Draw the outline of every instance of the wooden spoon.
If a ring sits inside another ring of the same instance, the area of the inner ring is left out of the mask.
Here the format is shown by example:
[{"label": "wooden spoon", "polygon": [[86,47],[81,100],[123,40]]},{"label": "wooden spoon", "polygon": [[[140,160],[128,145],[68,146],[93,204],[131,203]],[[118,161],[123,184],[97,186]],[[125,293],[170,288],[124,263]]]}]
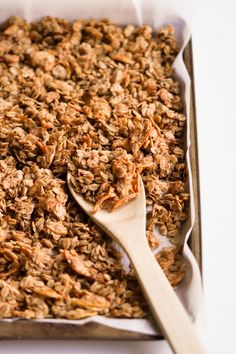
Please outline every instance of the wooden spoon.
[{"label": "wooden spoon", "polygon": [[125,205],[111,212],[104,210],[100,210],[95,213],[92,212],[94,205],[84,200],[83,197],[75,192],[70,181],[71,176],[68,172],[67,180],[70,191],[72,195],[81,208],[85,211],[92,220],[122,247],[129,257],[136,271],[137,277],[146,299],[151,309],[153,316],[173,350],[177,354],[201,354],[205,353],[203,348],[197,337],[193,326],[188,315],[161,268],[150,250],[146,237],[146,202],[144,186],[141,177],[139,179],[140,187],[140,191],[136,198],[132,200]]}]

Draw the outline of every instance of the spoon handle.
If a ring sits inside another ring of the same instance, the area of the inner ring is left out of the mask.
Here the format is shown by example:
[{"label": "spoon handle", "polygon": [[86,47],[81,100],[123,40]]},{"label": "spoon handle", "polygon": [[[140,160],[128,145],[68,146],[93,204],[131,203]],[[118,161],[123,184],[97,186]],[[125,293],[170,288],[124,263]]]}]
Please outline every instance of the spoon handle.
[{"label": "spoon handle", "polygon": [[192,323],[181,302],[175,293],[160,266],[153,255],[146,241],[141,240],[141,238],[136,238],[136,242],[126,242],[123,246],[135,268],[138,280],[147,301],[150,306],[153,315],[155,319],[172,348],[175,354],[206,354],[196,334]]}]

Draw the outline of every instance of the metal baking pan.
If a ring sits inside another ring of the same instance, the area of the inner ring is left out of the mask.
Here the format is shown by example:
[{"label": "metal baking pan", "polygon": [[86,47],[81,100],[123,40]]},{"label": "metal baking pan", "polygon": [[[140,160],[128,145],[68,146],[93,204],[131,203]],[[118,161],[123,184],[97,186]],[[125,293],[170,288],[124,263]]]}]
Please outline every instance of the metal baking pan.
[{"label": "metal baking pan", "polygon": [[[45,323],[36,321],[18,320],[12,322],[2,321],[0,319],[0,339],[101,339],[124,340],[153,340],[163,339],[162,336],[157,336],[142,334],[132,331],[117,329],[96,323],[91,322],[80,326],[71,324],[61,323]],[[192,81],[191,90],[190,119],[191,148],[190,149],[194,196],[195,210],[195,223],[189,241],[190,247],[198,263],[201,271],[202,269],[201,236],[200,194],[199,185],[198,160],[197,135],[197,127],[195,107],[193,70],[192,51],[191,40],[187,46],[184,53],[184,60]]]}]

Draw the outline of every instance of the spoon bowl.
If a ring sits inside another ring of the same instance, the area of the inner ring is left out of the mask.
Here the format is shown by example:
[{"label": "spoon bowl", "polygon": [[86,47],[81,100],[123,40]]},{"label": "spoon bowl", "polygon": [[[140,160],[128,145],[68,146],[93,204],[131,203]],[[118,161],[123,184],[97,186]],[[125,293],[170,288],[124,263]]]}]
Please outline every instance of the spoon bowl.
[{"label": "spoon bowl", "polygon": [[[133,199],[126,204],[116,209],[111,212],[103,209],[98,210],[96,213],[93,212],[94,206],[92,203],[86,201],[83,196],[75,192],[72,185],[70,181],[72,176],[68,172],[67,176],[67,180],[69,189],[73,197],[79,205],[94,222],[98,225],[111,237],[120,244],[121,239],[125,241],[127,237],[127,228],[130,230],[134,228],[137,228],[142,231],[138,233],[140,234],[143,239],[145,234],[146,224],[146,202],[145,191],[143,183],[141,177],[139,177],[139,192],[136,198]],[[120,232],[123,228],[125,232]]]}]

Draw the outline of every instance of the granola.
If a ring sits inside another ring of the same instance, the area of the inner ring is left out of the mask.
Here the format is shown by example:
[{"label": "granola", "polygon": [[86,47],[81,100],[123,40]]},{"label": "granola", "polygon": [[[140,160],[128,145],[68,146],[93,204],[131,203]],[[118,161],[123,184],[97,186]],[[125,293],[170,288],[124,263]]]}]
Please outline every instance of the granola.
[{"label": "granola", "polygon": [[132,268],[127,272],[123,268],[121,255],[110,238],[93,223],[73,201],[66,184],[66,172],[70,171],[75,189],[95,205],[95,211],[102,207],[111,210],[134,198],[138,191],[137,177],[141,174],[147,197],[147,238],[152,249],[157,251],[161,241],[156,235],[158,231],[169,239],[173,246],[162,249],[156,256],[172,285],[176,287],[184,276],[185,266],[182,254],[180,231],[182,223],[187,217],[189,195],[185,191],[186,169],[183,135],[186,118],[183,112],[179,83],[173,77],[172,64],[178,52],[178,46],[171,26],[155,31],[148,26],[118,26],[106,19],[77,20],[71,23],[63,19],[45,17],[36,22],[29,23],[18,17],[13,17],[0,26],[0,317],[51,318],[79,319],[99,314],[104,316],[136,318],[146,316],[148,310]]}]

